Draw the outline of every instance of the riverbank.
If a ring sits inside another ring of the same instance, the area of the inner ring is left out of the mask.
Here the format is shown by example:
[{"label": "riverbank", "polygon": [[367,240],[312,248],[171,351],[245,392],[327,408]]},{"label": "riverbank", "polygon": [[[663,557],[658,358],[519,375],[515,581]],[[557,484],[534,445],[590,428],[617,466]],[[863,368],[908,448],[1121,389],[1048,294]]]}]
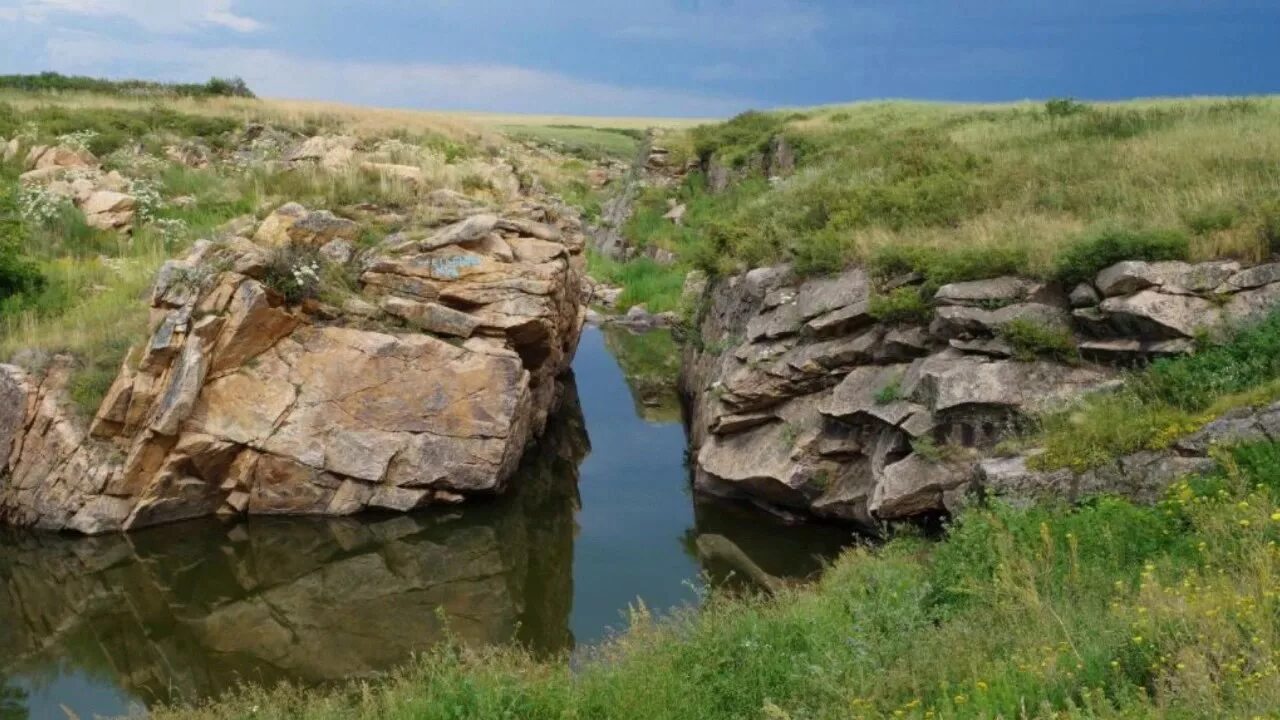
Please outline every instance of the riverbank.
[{"label": "riverbank", "polygon": [[603,647],[575,672],[563,663],[544,664],[511,649],[471,652],[444,646],[383,681],[326,693],[256,689],[199,710],[158,711],[156,718],[645,718],[751,718],[1188,717],[1262,717],[1280,704],[1280,635],[1274,622],[1280,517],[1280,446],[1264,443],[1224,454],[1224,472],[1175,485],[1168,500],[1153,508],[1103,498],[1075,509],[973,509],[961,515],[940,544],[903,536],[876,552],[852,551],[835,563],[815,586],[785,590],[773,599],[714,597],[698,612],[659,624],[637,609],[629,632]]}]

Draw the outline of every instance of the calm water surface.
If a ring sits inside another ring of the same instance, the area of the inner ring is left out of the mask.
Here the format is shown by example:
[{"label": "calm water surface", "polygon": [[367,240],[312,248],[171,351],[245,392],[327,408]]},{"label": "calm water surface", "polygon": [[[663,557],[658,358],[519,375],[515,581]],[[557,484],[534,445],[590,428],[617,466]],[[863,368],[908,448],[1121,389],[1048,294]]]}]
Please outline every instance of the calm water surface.
[{"label": "calm water surface", "polygon": [[450,633],[470,644],[518,642],[549,655],[597,642],[624,624],[626,608],[638,601],[659,612],[696,602],[702,585],[743,576],[716,548],[734,548],[764,572],[779,577],[809,576],[853,537],[846,531],[820,526],[785,526],[753,510],[693,500],[688,487],[683,428],[666,413],[642,413],[599,330],[587,329],[574,364],[576,383],[540,445],[527,457],[511,494],[493,502],[417,514],[335,519],[253,519],[231,525],[214,520],[178,524],[124,536],[79,538],[30,533],[0,533],[0,720],[109,716],[139,711],[156,702],[205,699],[244,681],[320,684],[387,671]]}]

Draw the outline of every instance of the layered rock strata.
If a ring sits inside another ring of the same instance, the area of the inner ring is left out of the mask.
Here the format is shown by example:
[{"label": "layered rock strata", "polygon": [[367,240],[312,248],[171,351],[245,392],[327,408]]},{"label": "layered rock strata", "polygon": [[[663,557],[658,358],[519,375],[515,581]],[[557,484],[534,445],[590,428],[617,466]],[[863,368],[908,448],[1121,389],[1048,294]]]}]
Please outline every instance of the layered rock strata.
[{"label": "layered rock strata", "polygon": [[[39,373],[0,365],[0,519],[12,524],[95,534],[215,514],[347,515],[371,508],[401,511],[502,490],[530,441],[541,433],[557,392],[557,377],[569,367],[586,314],[580,302],[583,240],[577,218],[546,206],[526,202],[494,213],[473,209],[455,224],[398,234],[361,253],[354,246],[354,222],[289,204],[261,223],[253,241],[240,237],[198,244],[188,257],[162,267],[151,296],[152,335],[130,353],[90,426],[78,420],[67,399],[74,363],[60,356]],[[297,292],[335,274],[356,279],[344,297]]]},{"label": "layered rock strata", "polygon": [[[1084,479],[1026,471],[1025,459],[979,463],[1037,413],[1118,383],[1119,368],[1193,350],[1196,337],[1262,317],[1280,298],[1280,264],[1243,268],[1237,263],[1125,262],[1103,270],[1093,282],[1069,289],[1016,276],[944,286],[935,293],[929,323],[885,323],[872,314],[872,295],[920,279],[905,277],[875,286],[864,270],[855,268],[835,276],[798,281],[786,267],[762,268],[722,281],[706,291],[693,342],[686,349],[681,383],[689,404],[696,488],[704,493],[745,499],[777,509],[870,525],[952,511],[969,492],[990,483],[995,491],[1022,496],[1107,491],[1149,500],[1155,488],[1205,465],[1205,452],[1122,460],[1132,478],[1111,483],[1100,474]],[[1066,362],[1018,344],[1018,327],[1065,340],[1079,355]]]}]

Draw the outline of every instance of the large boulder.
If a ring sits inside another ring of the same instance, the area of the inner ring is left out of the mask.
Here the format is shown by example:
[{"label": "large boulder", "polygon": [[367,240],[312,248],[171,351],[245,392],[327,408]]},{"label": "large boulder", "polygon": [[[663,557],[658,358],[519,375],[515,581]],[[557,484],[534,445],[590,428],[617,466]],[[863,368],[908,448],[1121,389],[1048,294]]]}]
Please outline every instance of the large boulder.
[{"label": "large boulder", "polygon": [[263,280],[268,247],[277,243],[310,246],[351,235],[348,222],[292,204],[281,207],[258,230],[262,246],[240,238],[198,243],[187,258],[164,265],[151,295],[154,321],[150,338],[123,365],[94,418],[91,435],[67,402],[71,360],[63,359],[41,374],[0,365],[0,457],[10,460],[0,475],[0,521],[94,534],[216,514],[349,514],[368,508],[405,511],[470,495],[500,493],[561,396],[558,377],[569,368],[584,318],[580,289],[584,261],[577,223],[544,206],[522,205],[492,221],[494,240],[516,250],[501,259],[456,246],[381,252],[368,261],[358,292],[335,309],[311,300],[294,306]]}]

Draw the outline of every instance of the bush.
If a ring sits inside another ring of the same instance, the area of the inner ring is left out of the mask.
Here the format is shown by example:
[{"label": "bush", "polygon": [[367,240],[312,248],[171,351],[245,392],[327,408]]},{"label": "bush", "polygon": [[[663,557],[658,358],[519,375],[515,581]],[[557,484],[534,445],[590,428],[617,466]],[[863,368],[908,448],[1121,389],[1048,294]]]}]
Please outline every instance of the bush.
[{"label": "bush", "polygon": [[42,288],[45,281],[37,266],[22,256],[21,244],[24,233],[24,227],[19,215],[16,200],[11,190],[6,192],[0,192],[0,308],[11,305],[14,298],[35,292]]},{"label": "bush", "polygon": [[869,314],[878,321],[888,323],[927,323],[932,315],[932,309],[921,293],[920,288],[909,286],[898,288],[887,294],[877,294],[870,299]]},{"label": "bush", "polygon": [[1189,254],[1189,240],[1185,234],[1175,231],[1131,231],[1115,229],[1108,229],[1074,243],[1056,259],[1052,274],[1054,278],[1068,285],[1092,280],[1098,272],[1118,262],[1129,260],[1158,261],[1185,260]]},{"label": "bush", "polygon": [[1202,236],[1234,227],[1238,219],[1238,214],[1235,208],[1227,205],[1217,204],[1212,204],[1184,213],[1184,221],[1189,229],[1193,234]]},{"label": "bush", "polygon": [[1051,117],[1066,117],[1083,113],[1089,111],[1090,107],[1086,104],[1079,102],[1072,98],[1054,98],[1045,102],[1045,112]]},{"label": "bush", "polygon": [[1019,318],[1005,324],[999,331],[1000,336],[1013,348],[1015,358],[1022,361],[1031,361],[1041,356],[1046,356],[1063,362],[1072,363],[1079,359],[1079,352],[1073,335],[1068,328],[1042,325],[1029,320]]},{"label": "bush", "polygon": [[0,75],[0,88],[32,92],[88,92],[115,95],[140,96],[201,97],[226,96],[251,98],[255,96],[242,78],[212,78],[204,84],[186,83],[168,83],[138,80],[111,80],[81,76],[68,76],[53,72],[29,75]]},{"label": "bush", "polygon": [[788,118],[780,113],[747,111],[723,123],[696,127],[691,132],[695,153],[704,161],[715,155],[727,165],[741,166],[753,155],[766,151],[770,142],[786,125]]},{"label": "bush", "polygon": [[931,292],[948,283],[964,282],[1027,272],[1028,256],[1025,248],[1011,246],[980,248],[965,247],[949,248],[938,248],[919,246],[890,245],[882,247],[873,253],[868,262],[871,272],[881,280],[916,271],[924,278],[926,291]]}]

